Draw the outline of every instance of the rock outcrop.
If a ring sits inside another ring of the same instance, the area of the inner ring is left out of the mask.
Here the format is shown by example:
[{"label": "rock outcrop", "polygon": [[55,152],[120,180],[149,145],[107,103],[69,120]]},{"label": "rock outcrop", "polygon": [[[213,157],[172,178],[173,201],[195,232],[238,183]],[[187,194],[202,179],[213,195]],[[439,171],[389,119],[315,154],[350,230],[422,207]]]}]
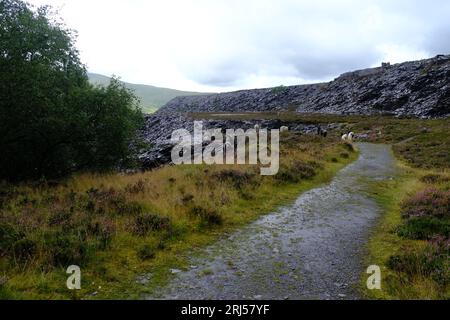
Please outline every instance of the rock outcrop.
[{"label": "rock outcrop", "polygon": [[[450,115],[450,55],[440,55],[435,58],[392,65],[385,63],[380,67],[346,73],[328,83],[238,91],[234,92],[199,96],[187,96],[174,98],[156,113],[147,117],[146,125],[142,132],[143,137],[155,147],[141,156],[146,167],[151,167],[167,161],[169,148],[168,144],[173,130],[182,128],[193,129],[193,120],[188,117],[186,113],[205,112],[228,112],[232,113],[247,112],[282,111],[294,111],[306,113],[347,114],[367,115],[378,114],[389,114],[397,116],[410,116],[424,118],[446,117]],[[252,127],[254,123],[222,121],[207,121],[206,127],[217,127],[224,126],[228,128],[237,127],[241,128]],[[268,127],[285,124],[270,122],[262,124]],[[312,129],[305,126],[297,130],[307,131]]]},{"label": "rock outcrop", "polygon": [[166,112],[234,112],[287,110],[296,110],[300,112],[311,112],[349,114],[364,114],[387,113],[397,115],[409,115],[419,117],[437,117],[450,115],[450,56],[440,56],[430,59],[393,65],[385,64],[381,67],[346,73],[329,83],[251,90],[201,96],[178,97],[170,101],[161,111]]}]

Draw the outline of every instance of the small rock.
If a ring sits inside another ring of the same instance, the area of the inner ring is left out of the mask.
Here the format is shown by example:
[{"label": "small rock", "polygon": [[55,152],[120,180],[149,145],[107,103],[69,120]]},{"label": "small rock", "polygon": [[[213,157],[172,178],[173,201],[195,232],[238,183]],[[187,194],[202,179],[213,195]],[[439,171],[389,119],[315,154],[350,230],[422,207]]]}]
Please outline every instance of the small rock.
[{"label": "small rock", "polygon": [[261,300],[262,299],[262,295],[255,295],[253,298],[256,300]]},{"label": "small rock", "polygon": [[137,277],[136,282],[137,284],[146,285],[150,282],[150,276],[148,275],[145,275]]},{"label": "small rock", "polygon": [[177,269],[170,269],[170,272],[173,274],[177,274],[183,272],[181,270]]}]

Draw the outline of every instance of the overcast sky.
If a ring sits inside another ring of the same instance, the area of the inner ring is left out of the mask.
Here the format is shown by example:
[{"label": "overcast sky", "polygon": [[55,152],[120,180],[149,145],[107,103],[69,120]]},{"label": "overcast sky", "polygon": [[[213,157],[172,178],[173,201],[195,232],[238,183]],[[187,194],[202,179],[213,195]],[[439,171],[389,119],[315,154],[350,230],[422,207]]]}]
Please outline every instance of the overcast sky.
[{"label": "overcast sky", "polygon": [[57,8],[68,26],[78,31],[79,35],[77,43],[83,62],[87,64],[89,71],[109,75],[115,74],[128,82],[148,84],[186,90],[223,92],[237,89],[308,83],[333,79],[343,72],[378,65],[383,61],[398,62],[430,57],[440,53],[450,53],[450,0],[421,1],[415,0],[218,0],[29,0],[33,5],[49,4]]}]

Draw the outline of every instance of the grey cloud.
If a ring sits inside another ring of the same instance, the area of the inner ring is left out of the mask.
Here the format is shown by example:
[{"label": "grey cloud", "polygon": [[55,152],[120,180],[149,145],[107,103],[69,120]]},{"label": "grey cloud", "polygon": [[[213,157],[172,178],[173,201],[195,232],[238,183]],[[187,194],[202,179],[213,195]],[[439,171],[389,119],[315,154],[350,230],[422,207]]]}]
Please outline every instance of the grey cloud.
[{"label": "grey cloud", "polygon": [[228,30],[222,30],[223,42],[217,41],[212,44],[218,46],[222,45],[232,48],[232,55],[221,54],[219,49],[217,55],[204,57],[202,51],[194,52],[197,56],[192,59],[186,58],[179,67],[189,79],[205,85],[224,86],[239,85],[245,78],[261,75],[280,77],[295,77],[307,81],[331,78],[347,71],[369,67],[382,62],[383,54],[380,49],[384,45],[396,45],[412,52],[425,52],[431,55],[439,53],[450,53],[450,6],[448,1],[391,1],[383,0],[363,1],[354,1],[348,0],[348,8],[332,5],[325,10],[326,1],[316,7],[303,1],[297,2],[287,1],[275,16],[266,21],[257,19],[252,21],[236,18],[233,24],[223,24]]}]

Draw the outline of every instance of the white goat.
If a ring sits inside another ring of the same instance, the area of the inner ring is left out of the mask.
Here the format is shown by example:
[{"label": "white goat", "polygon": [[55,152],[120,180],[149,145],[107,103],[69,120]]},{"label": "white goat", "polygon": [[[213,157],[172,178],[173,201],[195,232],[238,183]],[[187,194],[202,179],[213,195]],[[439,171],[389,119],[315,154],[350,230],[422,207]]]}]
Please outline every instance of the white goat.
[{"label": "white goat", "polygon": [[355,136],[354,132],[350,132],[348,135],[348,139],[349,141],[353,141],[353,140]]},{"label": "white goat", "polygon": [[280,129],[280,131],[281,133],[286,132],[290,131],[288,130],[290,129],[286,126],[282,126]]},{"label": "white goat", "polygon": [[341,139],[343,140],[341,141],[353,142],[353,140],[355,136],[356,135],[352,132],[347,133],[349,134],[344,134]]}]

